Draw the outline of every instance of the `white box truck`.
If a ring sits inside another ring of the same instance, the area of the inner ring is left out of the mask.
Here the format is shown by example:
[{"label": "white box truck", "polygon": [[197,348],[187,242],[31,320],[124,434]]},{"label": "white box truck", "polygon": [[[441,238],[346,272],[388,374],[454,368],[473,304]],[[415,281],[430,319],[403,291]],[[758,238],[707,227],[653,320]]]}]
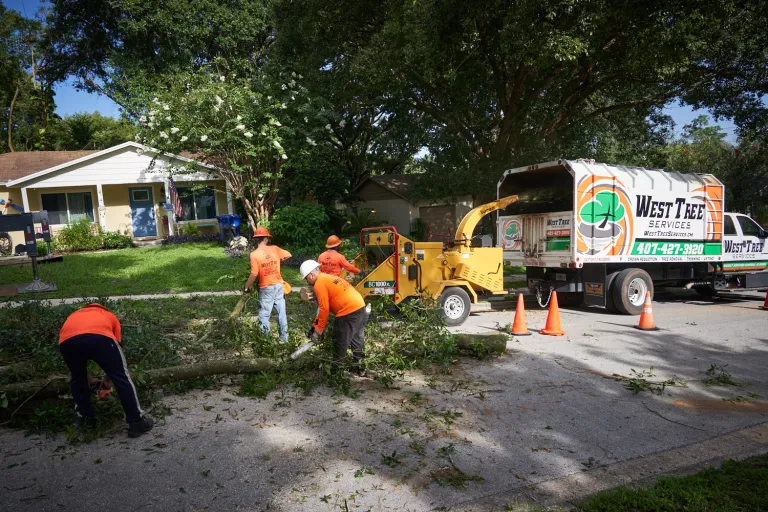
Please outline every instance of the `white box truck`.
[{"label": "white box truck", "polygon": [[768,288],[768,250],[765,229],[746,215],[724,212],[724,185],[710,174],[688,174],[597,163],[585,160],[558,160],[506,171],[497,184],[498,198],[518,194],[519,200],[497,214],[497,245],[502,246],[505,264],[525,266],[529,289],[539,297],[540,303],[546,303],[554,289],[561,300],[599,306],[624,314],[640,314],[647,290],[653,295],[654,285],[691,287],[702,295],[713,295],[719,291]]}]

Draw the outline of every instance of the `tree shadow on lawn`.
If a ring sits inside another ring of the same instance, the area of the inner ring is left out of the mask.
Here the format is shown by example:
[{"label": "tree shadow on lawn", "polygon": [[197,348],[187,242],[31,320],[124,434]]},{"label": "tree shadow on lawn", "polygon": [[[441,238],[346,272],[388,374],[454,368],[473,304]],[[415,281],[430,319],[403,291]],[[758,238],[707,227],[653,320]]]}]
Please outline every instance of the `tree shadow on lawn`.
[{"label": "tree shadow on lawn", "polygon": [[[263,400],[235,396],[229,390],[198,392],[166,400],[173,413],[150,435],[125,445],[122,437],[101,440],[53,465],[46,463],[58,444],[4,433],[2,446],[17,454],[30,442],[44,447],[30,452],[31,463],[3,473],[8,487],[15,489],[36,478],[36,486],[0,496],[0,508],[32,510],[41,505],[28,501],[43,492],[50,503],[95,503],[106,493],[111,500],[150,510],[201,509],[231,510],[248,503],[249,509],[298,510],[392,509],[420,511],[465,504],[502,493],[524,490],[546,480],[590,469],[587,480],[599,480],[602,465],[682,446],[762,421],[762,416],[717,412],[700,413],[675,407],[669,398],[686,390],[670,387],[662,397],[648,393],[633,395],[623,384],[597,375],[589,364],[566,353],[539,355],[540,338],[532,343],[492,361],[462,360],[443,374],[437,369],[409,373],[399,389],[383,389],[371,381],[356,381],[357,399],[339,396],[323,386],[310,397],[286,384]],[[702,346],[699,339],[676,334],[672,351],[665,355],[663,371],[683,376],[698,372],[719,352],[716,346]],[[588,344],[580,339],[581,346],[608,363],[637,367],[615,344]],[[103,461],[98,470],[112,478],[96,486],[78,476],[98,457]],[[657,346],[639,333],[630,334],[636,353],[657,358]],[[738,353],[741,361],[765,359],[765,351],[746,348]]]}]

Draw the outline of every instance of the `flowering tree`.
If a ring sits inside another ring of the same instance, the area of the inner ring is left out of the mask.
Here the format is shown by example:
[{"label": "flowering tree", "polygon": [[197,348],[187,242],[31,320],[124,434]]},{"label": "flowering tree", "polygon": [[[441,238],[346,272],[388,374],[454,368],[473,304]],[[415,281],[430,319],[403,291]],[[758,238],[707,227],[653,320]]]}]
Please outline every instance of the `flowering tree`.
[{"label": "flowering tree", "polygon": [[[157,94],[138,117],[142,129],[136,139],[151,147],[157,154],[189,152],[198,161],[212,166],[212,172],[222,178],[230,188],[234,196],[241,200],[251,226],[256,226],[260,219],[268,219],[276,202],[285,163],[299,152],[302,145],[294,142],[306,140],[310,108],[305,88],[298,83],[300,75],[279,73],[271,74],[262,70],[250,77],[226,76],[211,66],[194,73],[177,76],[168,90]],[[199,172],[191,165],[183,169],[174,168],[174,172]]]}]

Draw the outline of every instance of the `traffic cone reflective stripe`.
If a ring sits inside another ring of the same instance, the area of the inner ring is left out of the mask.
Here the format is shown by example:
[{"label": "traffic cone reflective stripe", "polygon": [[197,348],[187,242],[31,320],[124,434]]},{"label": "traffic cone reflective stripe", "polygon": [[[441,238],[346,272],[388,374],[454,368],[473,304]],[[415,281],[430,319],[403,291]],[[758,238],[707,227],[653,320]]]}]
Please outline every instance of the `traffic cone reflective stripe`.
[{"label": "traffic cone reflective stripe", "polygon": [[555,336],[561,336],[566,333],[561,328],[557,295],[554,290],[552,293],[549,310],[546,322],[545,328],[540,331],[540,334]]},{"label": "traffic cone reflective stripe", "polygon": [[524,336],[531,335],[531,331],[528,331],[526,323],[524,307],[524,303],[522,293],[519,293],[515,316],[511,330],[512,335],[520,336]]},{"label": "traffic cone reflective stripe", "polygon": [[640,320],[636,328],[641,330],[652,331],[659,330],[655,325],[653,315],[651,298],[650,291],[647,291],[645,301],[642,312],[640,316]]}]

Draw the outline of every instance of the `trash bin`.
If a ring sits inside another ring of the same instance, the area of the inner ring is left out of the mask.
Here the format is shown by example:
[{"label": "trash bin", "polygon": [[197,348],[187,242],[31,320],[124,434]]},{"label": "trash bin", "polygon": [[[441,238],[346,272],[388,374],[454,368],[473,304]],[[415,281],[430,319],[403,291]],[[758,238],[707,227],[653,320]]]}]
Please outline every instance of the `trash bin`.
[{"label": "trash bin", "polygon": [[235,236],[240,236],[241,217],[237,214],[229,214],[216,217],[219,224],[221,240],[226,244],[229,240]]}]

